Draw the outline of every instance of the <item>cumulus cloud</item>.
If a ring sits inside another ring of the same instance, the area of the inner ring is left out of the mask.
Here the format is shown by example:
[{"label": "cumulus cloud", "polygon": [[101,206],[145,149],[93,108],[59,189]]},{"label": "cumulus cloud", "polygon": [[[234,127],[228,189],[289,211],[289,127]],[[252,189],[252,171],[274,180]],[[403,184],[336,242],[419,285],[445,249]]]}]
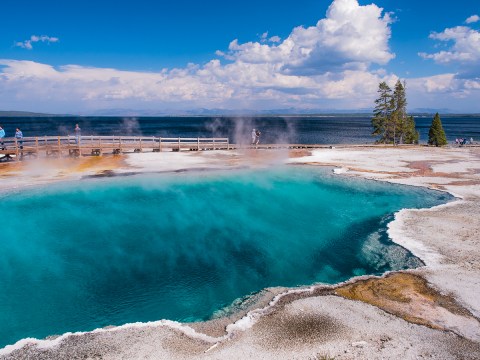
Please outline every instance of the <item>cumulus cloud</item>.
[{"label": "cumulus cloud", "polygon": [[282,39],[278,36],[273,36],[269,38],[269,41],[275,43],[279,43],[281,40]]},{"label": "cumulus cloud", "polygon": [[269,37],[268,35],[270,34],[268,32],[264,32],[260,37],[260,41],[263,43],[268,42],[275,43],[279,43],[281,40],[282,39],[278,36],[273,36]]},{"label": "cumulus cloud", "polygon": [[465,22],[468,24],[474,23],[480,21],[480,16],[476,15],[473,15],[468,18],[467,18]]},{"label": "cumulus cloud", "polygon": [[[415,102],[422,103],[421,107],[452,103],[453,100],[457,105],[457,111],[479,111],[477,99],[480,95],[480,32],[468,26],[457,26],[452,28],[447,28],[441,32],[432,32],[428,38],[438,41],[437,46],[445,48],[435,53],[420,52],[419,56],[427,60],[432,60],[438,64],[443,65],[451,71],[447,73],[408,80],[409,90],[413,97]],[[476,21],[473,15],[465,22],[470,23]]]},{"label": "cumulus cloud", "polygon": [[448,73],[433,76],[411,79],[407,79],[407,90],[409,97],[409,105],[413,108],[443,108],[447,107],[456,112],[479,112],[478,100],[480,93],[480,80],[459,78],[456,73]]},{"label": "cumulus cloud", "polygon": [[218,106],[246,101],[252,103],[264,101],[284,105],[298,103],[306,104],[322,99],[361,98],[360,94],[370,94],[376,87],[380,76],[361,71],[348,71],[338,74],[326,74],[315,77],[311,77],[281,74],[274,64],[248,64],[241,61],[223,65],[219,60],[213,60],[203,66],[192,65],[188,68],[167,70],[155,73],[147,72],[133,72],[102,68],[92,68],[70,65],[57,68],[50,65],[28,61],[0,60],[0,65],[4,68],[0,74],[0,93],[8,99],[8,93],[16,93],[20,96],[27,96],[40,99],[77,99],[83,102],[103,103],[118,100],[137,100],[142,102],[181,103],[187,102],[194,105],[208,104]]},{"label": "cumulus cloud", "polygon": [[[469,26],[455,26],[457,27],[447,28],[441,32],[432,32],[429,37],[445,48],[435,53],[427,53],[423,52],[418,54],[424,59],[432,60],[438,64],[443,65],[454,71],[449,73],[423,78],[412,79],[409,83],[410,87],[417,96],[417,100],[419,99],[423,100],[430,95],[435,97],[438,102],[443,101],[446,103],[451,102],[453,98],[457,101],[465,100],[465,109],[468,105],[473,111],[478,111],[478,106],[476,101],[474,100],[467,104],[467,99],[472,99],[480,96],[480,32]],[[466,20],[466,23],[472,23],[476,21],[477,16],[472,16]]]},{"label": "cumulus cloud", "polygon": [[408,83],[408,89],[415,90],[420,92],[429,93],[461,93],[461,85],[455,77],[455,74],[451,73],[447,73],[449,74],[444,74],[426,77],[411,79]]},{"label": "cumulus cloud", "polygon": [[278,64],[282,72],[290,74],[310,75],[347,70],[365,70],[371,63],[385,64],[396,56],[389,51],[388,42],[391,35],[389,25],[391,21],[389,14],[382,14],[383,10],[374,4],[364,6],[360,6],[357,0],[336,0],[330,6],[324,19],[319,20],[315,26],[307,27],[300,26],[295,28],[288,37],[277,45],[268,45],[264,43],[269,33],[263,33],[261,42],[248,42],[240,45],[236,39],[230,43],[229,51],[225,56],[226,60],[239,61],[255,64],[260,63]]},{"label": "cumulus cloud", "polygon": [[19,103],[65,106],[65,110],[93,108],[106,108],[132,106],[139,108],[194,108],[199,107],[241,109],[280,108],[285,107],[316,108],[337,103],[355,108],[370,106],[378,83],[389,77],[363,71],[347,70],[341,73],[320,75],[314,77],[282,74],[274,64],[250,64],[242,62],[223,64],[218,60],[213,60],[203,66],[193,65],[187,68],[167,70],[156,72],[133,72],[102,68],[91,68],[71,65],[59,67],[28,61],[0,60],[0,108]]},{"label": "cumulus cloud", "polygon": [[60,38],[54,37],[52,37],[44,35],[39,36],[35,35],[32,35],[29,39],[22,42],[16,42],[15,41],[14,46],[24,48],[29,50],[33,49],[33,47],[32,43],[40,42],[53,43],[58,42]]},{"label": "cumulus cloud", "polygon": [[[422,52],[418,54],[425,59],[430,59],[439,64],[451,67],[456,73],[455,77],[460,80],[469,80],[469,82],[462,82],[465,86],[465,92],[476,88],[470,84],[477,84],[480,80],[480,32],[469,26],[458,26],[451,28],[447,28],[443,31],[438,33],[436,32],[431,33],[429,37],[443,45],[446,49],[433,53],[428,53]],[[472,22],[475,20],[475,15],[466,20]]]},{"label": "cumulus cloud", "polygon": [[448,28],[439,33],[433,32],[429,37],[434,40],[449,43],[453,43],[447,50],[443,50],[432,54],[422,52],[418,54],[425,59],[432,59],[436,62],[442,64],[457,63],[470,64],[474,63],[478,64],[480,60],[480,32],[467,26],[459,26],[452,28]]}]

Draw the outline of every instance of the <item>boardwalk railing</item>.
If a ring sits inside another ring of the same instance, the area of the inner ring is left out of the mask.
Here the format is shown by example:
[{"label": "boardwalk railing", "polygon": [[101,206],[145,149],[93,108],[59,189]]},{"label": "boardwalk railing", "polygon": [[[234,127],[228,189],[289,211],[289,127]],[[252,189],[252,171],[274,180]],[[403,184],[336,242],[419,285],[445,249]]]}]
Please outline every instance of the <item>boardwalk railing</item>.
[{"label": "boardwalk railing", "polygon": [[48,156],[59,156],[66,154],[73,156],[88,155],[100,155],[104,153],[110,153],[117,154],[129,152],[141,152],[148,151],[152,152],[171,151],[181,151],[185,150],[194,151],[225,149],[227,150],[231,148],[228,138],[173,138],[134,136],[98,136],[91,135],[87,136],[82,136],[78,139],[74,136],[57,136],[25,137],[21,139],[11,138],[3,138],[3,145],[0,139],[0,154],[9,157],[15,155],[16,159],[26,156],[37,156],[42,153]]}]

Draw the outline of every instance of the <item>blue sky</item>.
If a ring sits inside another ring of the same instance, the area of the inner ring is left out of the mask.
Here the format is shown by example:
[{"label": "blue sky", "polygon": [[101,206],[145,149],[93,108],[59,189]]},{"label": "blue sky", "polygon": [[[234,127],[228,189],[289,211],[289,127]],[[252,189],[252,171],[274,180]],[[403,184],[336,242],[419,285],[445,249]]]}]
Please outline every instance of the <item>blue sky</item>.
[{"label": "blue sky", "polygon": [[130,109],[173,112],[201,108],[252,110],[293,108],[306,109],[359,109],[372,107],[379,80],[393,84],[399,78],[407,82],[410,108],[448,109],[458,112],[480,112],[480,5],[478,1],[466,0],[449,1],[337,0],[258,1],[244,0],[240,2],[179,0],[173,1],[42,1],[5,0],[2,4],[2,21],[0,25],[0,110],[18,110],[81,113],[92,113],[107,109]]}]

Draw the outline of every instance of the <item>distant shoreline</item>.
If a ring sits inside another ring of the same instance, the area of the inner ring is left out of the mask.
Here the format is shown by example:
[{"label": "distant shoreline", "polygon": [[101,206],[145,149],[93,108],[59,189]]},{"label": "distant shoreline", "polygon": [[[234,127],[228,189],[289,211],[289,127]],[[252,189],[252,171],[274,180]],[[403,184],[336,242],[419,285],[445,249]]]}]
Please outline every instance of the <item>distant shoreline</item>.
[{"label": "distant shoreline", "polygon": [[[213,117],[228,118],[240,118],[244,117],[249,118],[280,117],[346,117],[344,116],[368,118],[372,116],[372,111],[366,112],[342,112],[308,113],[248,113],[214,113],[216,112],[202,114],[192,113],[193,114],[177,113],[172,113],[144,114],[132,112],[132,113],[125,112],[124,114],[120,113],[102,114],[66,114],[44,113],[21,111],[0,111],[0,121],[2,117],[6,118],[27,117],[33,118],[38,117],[60,117],[83,118],[123,117],[148,118],[169,118],[174,117],[183,118],[188,117],[209,118]],[[480,113],[440,113],[442,117],[480,117]],[[413,112],[409,114],[415,117],[433,117],[436,112]]]}]

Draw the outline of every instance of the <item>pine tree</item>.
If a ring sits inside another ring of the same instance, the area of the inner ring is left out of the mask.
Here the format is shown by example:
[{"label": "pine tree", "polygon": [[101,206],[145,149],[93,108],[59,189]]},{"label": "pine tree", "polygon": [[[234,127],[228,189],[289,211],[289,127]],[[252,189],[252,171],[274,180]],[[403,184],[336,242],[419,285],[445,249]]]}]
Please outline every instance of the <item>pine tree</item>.
[{"label": "pine tree", "polygon": [[407,118],[406,107],[407,105],[405,89],[400,80],[397,80],[394,90],[392,98],[393,105],[393,109],[391,119],[391,127],[393,130],[393,144],[397,143],[401,144],[404,143],[404,139],[407,126]]},{"label": "pine tree", "polygon": [[372,135],[381,137],[377,142],[381,142],[386,143],[388,140],[387,132],[389,120],[390,120],[392,109],[392,91],[385,81],[379,84],[378,92],[379,96],[375,101],[374,117],[372,119],[372,125],[374,129]]},{"label": "pine tree", "polygon": [[372,125],[374,129],[372,135],[381,137],[376,143],[404,144],[402,143],[411,144],[418,143],[419,135],[415,128],[415,122],[413,118],[408,116],[406,108],[407,104],[405,85],[399,79],[396,84],[393,93],[389,86],[384,82],[380,83],[378,91],[379,96],[375,101],[374,117],[372,119]]},{"label": "pine tree", "polygon": [[405,131],[404,140],[405,144],[418,144],[419,140],[419,133],[416,129],[416,125],[413,116],[409,116],[406,121]]},{"label": "pine tree", "polygon": [[432,122],[432,124],[429,130],[429,137],[428,144],[431,145],[440,146],[447,145],[447,141],[446,137],[441,121],[440,117],[438,113],[436,113]]}]

